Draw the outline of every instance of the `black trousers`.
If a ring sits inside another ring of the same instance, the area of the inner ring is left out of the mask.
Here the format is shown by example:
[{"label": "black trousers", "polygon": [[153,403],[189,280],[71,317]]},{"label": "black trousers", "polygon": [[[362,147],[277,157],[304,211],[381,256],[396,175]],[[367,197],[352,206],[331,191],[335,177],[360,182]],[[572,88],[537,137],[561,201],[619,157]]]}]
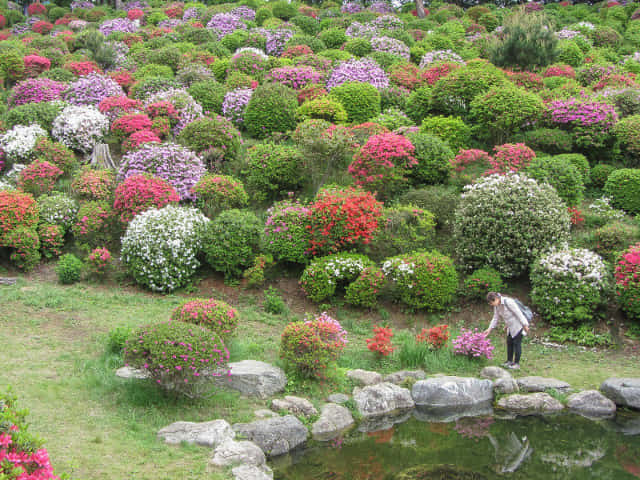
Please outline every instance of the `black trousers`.
[{"label": "black trousers", "polygon": [[[515,337],[511,337],[511,333],[508,333],[507,338],[507,360],[516,364],[519,364],[521,355],[522,331],[522,329]],[[515,358],[513,357],[515,353]]]}]

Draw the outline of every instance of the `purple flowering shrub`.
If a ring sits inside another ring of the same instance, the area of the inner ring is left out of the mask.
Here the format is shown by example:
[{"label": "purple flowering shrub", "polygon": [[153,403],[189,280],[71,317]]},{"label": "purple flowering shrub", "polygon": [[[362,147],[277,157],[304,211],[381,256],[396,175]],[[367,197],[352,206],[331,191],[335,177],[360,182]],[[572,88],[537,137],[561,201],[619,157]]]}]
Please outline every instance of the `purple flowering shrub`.
[{"label": "purple flowering shrub", "polygon": [[549,105],[549,114],[551,122],[572,132],[575,138],[576,145],[583,148],[605,147],[611,138],[610,130],[618,119],[614,106],[604,103],[583,99],[569,98],[571,99],[552,101]]},{"label": "purple flowering shrub", "polygon": [[159,92],[149,97],[145,102],[145,106],[164,101],[171,103],[175,108],[178,113],[178,117],[177,124],[173,127],[172,131],[174,135],[178,135],[182,130],[186,126],[202,116],[204,112],[202,108],[185,89],[171,89]]},{"label": "purple flowering shrub", "polygon": [[193,199],[192,189],[206,172],[204,164],[200,158],[193,152],[179,145],[171,143],[160,144],[156,143],[145,143],[137,150],[127,153],[122,159],[118,176],[120,181],[134,175],[148,173],[166,181],[174,187],[180,196],[181,200]]},{"label": "purple flowering shrub", "polygon": [[410,51],[408,46],[404,42],[390,37],[383,36],[381,37],[376,37],[371,40],[371,45],[374,51],[383,52],[391,54],[402,58],[408,60],[410,59]]},{"label": "purple flowering shrub", "polygon": [[49,102],[55,100],[61,100],[63,91],[67,88],[67,84],[44,78],[33,78],[22,81],[15,85],[8,100],[9,106],[16,106],[31,103]]},{"label": "purple flowering shrub", "polygon": [[387,88],[389,85],[389,78],[381,67],[373,60],[367,58],[360,60],[354,59],[342,62],[333,71],[327,83],[327,89],[331,89],[347,82],[357,82],[368,83],[380,90]]},{"label": "purple flowering shrub", "polygon": [[310,236],[306,227],[311,210],[307,207],[297,202],[287,200],[276,203],[266,211],[268,215],[263,233],[264,245],[264,251],[272,255],[275,260],[305,264],[309,256],[304,253],[308,250],[310,243]]},{"label": "purple flowering shrub", "polygon": [[362,5],[356,2],[346,2],[342,4],[341,10],[342,12],[348,14],[352,14],[357,13],[362,11],[363,9]]},{"label": "purple flowering shrub", "polygon": [[235,16],[241,19],[251,21],[255,20],[256,15],[256,11],[246,6],[242,5],[233,9],[230,13]]},{"label": "purple flowering shrub", "polygon": [[223,102],[222,109],[224,117],[232,122],[239,127],[243,124],[243,113],[254,91],[250,89],[236,89],[228,92],[225,96]]},{"label": "purple flowering shrub", "polygon": [[379,35],[378,29],[374,25],[368,24],[364,24],[354,21],[346,28],[345,35],[350,38],[360,38],[371,39]]},{"label": "purple flowering shrub", "polygon": [[108,97],[113,97],[126,96],[125,92],[119,84],[114,80],[106,76],[94,73],[81,77],[69,85],[63,94],[64,100],[75,105],[91,105],[96,106],[104,99]]},{"label": "purple flowering shrub", "polygon": [[102,23],[99,28],[100,32],[106,37],[113,32],[134,33],[139,29],[139,22],[134,20],[130,20],[127,18],[114,18],[116,19],[107,20]]},{"label": "purple flowering shrub", "polygon": [[242,29],[246,30],[247,28],[238,16],[230,13],[219,13],[212,16],[206,27],[214,32],[220,41],[225,36],[237,30]]},{"label": "purple flowering shrub", "polygon": [[278,82],[297,90],[298,90],[310,84],[319,84],[323,79],[323,74],[308,66],[300,66],[296,67],[289,67],[273,68],[267,75],[265,79]]},{"label": "purple flowering shrub", "polygon": [[455,355],[463,355],[472,358],[485,358],[490,361],[493,357],[493,353],[494,347],[491,343],[490,339],[482,332],[479,332],[476,327],[472,330],[462,328],[459,336],[453,339],[452,343]]},{"label": "purple flowering shrub", "polygon": [[273,56],[280,56],[284,50],[285,44],[293,37],[294,33],[292,30],[283,28],[275,30],[271,30],[263,28],[252,29],[252,33],[257,33],[263,35],[266,39],[266,53]]}]

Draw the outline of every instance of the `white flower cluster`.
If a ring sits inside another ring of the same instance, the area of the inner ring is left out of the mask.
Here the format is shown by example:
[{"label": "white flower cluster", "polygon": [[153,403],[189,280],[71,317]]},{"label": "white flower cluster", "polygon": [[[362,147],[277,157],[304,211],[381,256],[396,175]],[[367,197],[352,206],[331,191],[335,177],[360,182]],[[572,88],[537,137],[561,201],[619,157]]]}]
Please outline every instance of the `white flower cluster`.
[{"label": "white flower cluster", "polygon": [[204,232],[209,219],[196,209],[169,205],[161,209],[151,209],[135,216],[129,224],[122,241],[121,258],[137,282],[159,292],[169,292],[186,284],[201,264],[196,257],[201,252]]},{"label": "white flower cluster", "polygon": [[258,48],[252,47],[242,47],[237,49],[233,55],[233,57],[237,57],[243,53],[252,53],[260,57],[265,60],[266,60],[268,59],[268,55],[262,50]]},{"label": "white flower cluster", "polygon": [[68,147],[86,153],[91,151],[96,144],[100,142],[109,130],[109,120],[96,108],[92,106],[78,106],[72,105],[65,108],[54,120],[52,132],[53,137]]},{"label": "white flower cluster", "polygon": [[598,216],[605,220],[609,221],[614,220],[619,220],[625,217],[625,213],[621,210],[619,210],[612,207],[610,203],[612,201],[607,197],[603,196],[592,203],[588,206],[588,210],[593,214]]},{"label": "white flower cluster", "polygon": [[38,198],[37,203],[38,203],[40,222],[53,225],[57,225],[61,227],[66,231],[70,229],[76,219],[77,214],[79,207],[75,199],[63,193],[56,193],[52,195],[44,195]]},{"label": "white flower cluster", "polygon": [[587,284],[600,289],[607,287],[609,281],[608,270],[606,265],[602,258],[597,254],[585,249],[576,249],[565,246],[561,248],[553,248],[545,255],[541,257],[538,261],[539,268],[545,271],[550,275],[557,279],[565,279],[569,278],[580,284],[586,285]]},{"label": "white flower cluster", "polygon": [[359,275],[367,266],[363,260],[359,259],[341,257],[337,257],[329,260],[323,264],[323,269],[335,280],[343,279],[348,276],[355,277]]},{"label": "white flower cluster", "polygon": [[390,278],[393,282],[397,282],[403,278],[414,274],[415,268],[415,264],[412,262],[405,262],[402,258],[394,257],[383,262],[383,263],[381,268],[386,278]]},{"label": "white flower cluster", "polygon": [[593,23],[584,21],[582,21],[575,24],[576,29],[577,28],[580,28],[585,30],[592,31],[595,29],[595,25]]},{"label": "white flower cluster", "polygon": [[3,179],[0,179],[0,191],[7,190],[15,190],[15,186]]},{"label": "white flower cluster", "polygon": [[8,159],[13,161],[30,160],[33,155],[33,150],[39,137],[47,137],[46,131],[36,123],[29,126],[17,125],[0,137],[0,146],[5,153]]}]

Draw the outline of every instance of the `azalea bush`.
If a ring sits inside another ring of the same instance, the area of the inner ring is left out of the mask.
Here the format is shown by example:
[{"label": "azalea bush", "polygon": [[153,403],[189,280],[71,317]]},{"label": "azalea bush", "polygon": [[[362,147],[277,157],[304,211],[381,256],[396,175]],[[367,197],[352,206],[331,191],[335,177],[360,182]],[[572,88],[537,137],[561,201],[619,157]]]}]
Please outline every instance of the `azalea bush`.
[{"label": "azalea bush", "polygon": [[291,368],[306,377],[323,377],[330,363],[335,362],[343,351],[347,341],[347,333],[337,321],[323,312],[320,316],[301,322],[294,322],[287,325],[282,333],[280,347],[280,358]]},{"label": "azalea bush", "polygon": [[63,173],[58,167],[44,160],[38,160],[31,163],[20,172],[18,178],[18,186],[25,192],[30,193],[36,197],[50,192],[53,188],[56,182]]},{"label": "azalea bush", "polygon": [[637,214],[640,210],[640,169],[618,169],[610,173],[605,183],[603,190],[606,195],[611,199],[612,206],[619,208],[629,213]]},{"label": "azalea bush", "polygon": [[539,184],[534,180],[520,174],[510,173],[504,175],[490,175],[465,188],[455,213],[454,233],[456,249],[462,263],[468,270],[488,266],[494,268],[506,277],[513,277],[528,271],[530,264],[546,249],[567,240],[570,226],[569,216],[565,205],[552,187],[546,184]]},{"label": "azalea bush", "polygon": [[225,175],[219,175],[207,173],[191,188],[191,193],[195,199],[195,203],[208,217],[212,218],[222,211],[234,208],[242,208],[246,206],[249,198],[241,181],[231,176]]},{"label": "azalea bush", "polygon": [[440,350],[445,346],[450,336],[450,332],[446,323],[429,328],[423,328],[420,333],[416,335],[416,342],[425,344],[432,350]]},{"label": "azalea bush", "polygon": [[32,103],[49,102],[62,99],[62,94],[67,86],[65,83],[46,78],[32,78],[21,81],[14,86],[8,99],[8,105],[12,107]]},{"label": "azalea bush", "polygon": [[288,200],[276,203],[266,211],[267,217],[262,235],[263,250],[273,256],[276,261],[292,262],[304,264],[309,259],[307,252],[310,246],[310,236],[307,227],[311,210],[302,204]]},{"label": "azalea bush", "polygon": [[78,211],[76,221],[73,225],[71,230],[75,238],[78,242],[86,244],[90,246],[96,246],[108,243],[112,238],[112,231],[114,214],[110,204],[104,201],[89,201],[81,203]]},{"label": "azalea bush", "polygon": [[464,282],[461,294],[468,299],[481,302],[486,300],[486,297],[489,292],[499,292],[503,290],[505,285],[499,272],[492,268],[487,267],[474,270],[464,281]]},{"label": "azalea bush", "polygon": [[171,320],[199,325],[208,328],[225,340],[233,335],[237,327],[239,319],[237,310],[225,302],[211,298],[191,298],[184,301],[174,309],[171,315]]},{"label": "azalea bush", "polygon": [[640,243],[631,246],[623,252],[615,267],[615,289],[618,303],[625,314],[631,319],[635,321],[640,319]]},{"label": "azalea bush", "polygon": [[29,271],[38,265],[41,257],[40,252],[40,241],[37,231],[31,227],[20,226],[3,235],[0,239],[0,245],[9,248],[11,252],[9,259],[16,267],[24,271]]},{"label": "azalea bush", "polygon": [[130,222],[136,215],[150,208],[161,208],[170,203],[177,203],[180,199],[175,189],[165,181],[147,174],[142,174],[129,177],[117,187],[115,191],[114,208],[115,213],[123,224]]},{"label": "azalea bush", "polygon": [[38,227],[37,232],[40,243],[40,252],[43,257],[49,259],[60,256],[62,253],[62,249],[64,245],[64,237],[65,233],[62,227],[58,225],[40,224]]},{"label": "azalea bush", "polygon": [[188,124],[180,133],[177,137],[177,142],[192,150],[196,153],[201,155],[210,168],[218,167],[228,162],[239,158],[241,145],[242,142],[239,131],[235,128],[231,122],[222,117],[218,116],[216,118],[202,117]]},{"label": "azalea bush", "polygon": [[288,192],[298,190],[304,182],[304,178],[300,175],[303,159],[302,151],[297,146],[279,145],[264,143],[251,147],[247,152],[246,168],[244,171],[246,188],[252,192],[252,197],[257,201],[284,197]]},{"label": "azalea bush", "polygon": [[76,172],[71,183],[71,192],[82,199],[95,200],[106,200],[111,197],[115,183],[115,176],[113,170],[105,170],[95,169],[88,167],[83,167]]},{"label": "azalea bush", "polygon": [[110,251],[106,248],[102,247],[97,247],[90,252],[85,260],[85,267],[89,276],[98,278],[103,277],[107,274],[113,262],[113,258]]},{"label": "azalea bush", "polygon": [[39,197],[37,201],[37,205],[39,213],[39,222],[44,224],[60,226],[65,232],[69,230],[76,218],[79,206],[77,202],[71,197],[66,194],[59,192],[53,192],[52,194]]},{"label": "azalea bush", "polygon": [[38,221],[38,205],[31,195],[17,190],[0,190],[0,243],[3,237],[18,227],[30,228],[35,226]]},{"label": "azalea bush", "polygon": [[375,266],[368,266],[361,271],[359,276],[346,287],[345,292],[345,301],[349,304],[359,307],[372,308],[376,306],[385,284],[385,279],[384,274],[381,269]]},{"label": "azalea bush", "polygon": [[48,135],[37,123],[29,126],[18,125],[0,136],[0,146],[6,157],[9,162],[24,162],[32,160],[34,156],[34,149],[38,140],[39,139]]},{"label": "azalea bush", "polygon": [[195,209],[168,205],[161,209],[152,208],[138,215],[130,222],[122,239],[121,259],[136,282],[154,291],[165,292],[172,291],[188,283],[200,265],[198,256],[202,249],[206,227],[209,221],[204,215]]},{"label": "azalea bush", "polygon": [[392,343],[392,339],[394,335],[390,327],[381,327],[374,324],[373,329],[374,337],[366,339],[367,348],[376,355],[379,360],[383,357],[389,356],[396,348]]},{"label": "azalea bush", "polygon": [[125,365],[144,370],[156,384],[165,389],[191,398],[200,396],[210,390],[212,377],[228,375],[229,371],[227,367],[229,353],[222,340],[217,334],[204,327],[178,321],[170,321],[140,327],[134,331],[126,342],[123,350]]},{"label": "azalea bush", "polygon": [[462,328],[460,333],[456,338],[452,340],[453,350],[456,355],[462,355],[471,358],[476,358],[490,360],[493,358],[493,353],[494,347],[491,343],[490,339],[482,332],[480,332],[476,329],[471,330]]},{"label": "azalea bush", "polygon": [[53,123],[52,136],[61,143],[70,148],[85,153],[91,152],[95,145],[101,142],[109,129],[109,121],[107,117],[103,115],[93,106],[76,106],[72,105],[64,108],[58,117],[56,117]]},{"label": "azalea bush", "polygon": [[305,269],[300,279],[300,286],[307,296],[314,302],[320,302],[334,295],[338,287],[345,287],[357,278],[365,268],[373,265],[373,262],[363,255],[348,253],[340,253],[314,259]]}]

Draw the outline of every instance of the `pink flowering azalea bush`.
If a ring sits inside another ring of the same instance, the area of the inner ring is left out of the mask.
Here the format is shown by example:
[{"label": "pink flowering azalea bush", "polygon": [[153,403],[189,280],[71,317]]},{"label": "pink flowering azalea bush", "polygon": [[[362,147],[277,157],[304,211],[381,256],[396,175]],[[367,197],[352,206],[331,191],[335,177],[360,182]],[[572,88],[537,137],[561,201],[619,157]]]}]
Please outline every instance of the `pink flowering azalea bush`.
[{"label": "pink flowering azalea bush", "polygon": [[322,73],[309,66],[299,66],[295,67],[284,67],[272,69],[266,76],[266,80],[269,80],[281,83],[294,89],[298,90],[308,85],[321,83],[323,77]]},{"label": "pink flowering azalea bush", "polygon": [[175,189],[165,181],[148,174],[140,174],[129,177],[117,187],[115,192],[114,209],[115,214],[119,216],[120,221],[125,224],[132,220],[136,215],[151,208],[161,208],[170,203],[177,203],[181,199]]},{"label": "pink flowering azalea bush", "polygon": [[472,330],[462,328],[460,334],[452,342],[454,353],[457,355],[463,355],[472,358],[477,358],[491,360],[493,357],[493,353],[494,347],[491,343],[490,339],[482,332],[480,332],[475,328]]},{"label": "pink flowering azalea bush", "polygon": [[299,263],[305,263],[309,258],[306,252],[310,245],[310,236],[306,227],[311,210],[300,203],[287,200],[276,203],[266,211],[268,215],[263,233],[263,250],[272,255],[275,260],[280,261]]},{"label": "pink flowering azalea bush", "polygon": [[640,319],[640,242],[629,247],[621,256],[615,268],[615,281],[616,293],[619,305],[629,318],[636,320]]},{"label": "pink flowering azalea bush", "polygon": [[606,146],[611,139],[610,130],[618,119],[614,106],[604,103],[588,100],[582,100],[574,98],[553,101],[548,105],[550,121],[560,127],[569,130],[573,135],[577,146],[588,149]]},{"label": "pink flowering azalea bush", "polygon": [[171,318],[172,321],[177,321],[199,325],[210,329],[224,339],[231,337],[235,332],[239,320],[237,310],[225,302],[211,298],[192,298],[183,302],[172,311]]},{"label": "pink flowering azalea bush", "polygon": [[29,412],[25,409],[18,409],[17,398],[9,391],[0,392],[0,477],[4,480],[59,480],[60,477],[55,475],[46,449],[42,447],[42,441],[29,432],[26,417]]},{"label": "pink flowering azalea bush", "polygon": [[106,247],[97,247],[90,252],[85,261],[86,268],[90,276],[98,277],[102,277],[106,275],[113,261],[111,253]]},{"label": "pink flowering azalea bush", "polygon": [[18,186],[25,192],[30,193],[36,197],[50,192],[53,188],[56,182],[62,175],[63,171],[56,166],[49,162],[44,160],[36,160],[30,164],[19,173]]},{"label": "pink flowering azalea bush", "polygon": [[123,351],[126,365],[146,371],[153,380],[162,388],[192,398],[200,396],[211,388],[210,379],[215,376],[222,376],[230,374],[227,368],[229,353],[219,335],[204,327],[178,321],[169,321],[151,325],[143,326],[136,330],[126,342]]},{"label": "pink flowering azalea bush", "polygon": [[536,157],[535,152],[524,144],[520,143],[516,144],[506,144],[494,147],[495,153],[493,157],[489,157],[488,161],[492,167],[484,173],[485,175],[500,174],[505,174],[511,172],[517,172],[524,169],[529,166],[532,160]]}]

